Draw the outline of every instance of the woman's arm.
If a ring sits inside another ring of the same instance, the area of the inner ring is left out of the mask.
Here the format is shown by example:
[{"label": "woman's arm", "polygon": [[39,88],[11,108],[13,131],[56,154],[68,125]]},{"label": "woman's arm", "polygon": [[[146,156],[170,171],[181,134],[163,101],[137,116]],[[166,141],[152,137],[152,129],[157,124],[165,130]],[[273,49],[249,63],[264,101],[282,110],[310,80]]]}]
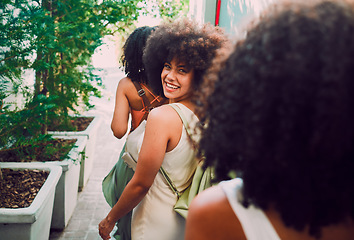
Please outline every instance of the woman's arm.
[{"label": "woman's arm", "polygon": [[115,105],[114,112],[111,124],[111,128],[113,132],[114,136],[120,139],[121,138],[126,134],[128,127],[129,114],[130,108],[128,99],[126,94],[127,90],[130,86],[132,84],[130,79],[126,77],[119,81],[116,92]]},{"label": "woman's arm", "polygon": [[118,201],[108,214],[106,218],[99,223],[99,230],[100,234],[103,239],[110,239],[109,234],[112,230],[116,221],[133,209],[144,197],[153,183],[156,176],[163,161],[171,132],[171,126],[165,113],[157,108],[150,112],[146,125],[145,133],[136,169],[132,179],[127,185]]}]

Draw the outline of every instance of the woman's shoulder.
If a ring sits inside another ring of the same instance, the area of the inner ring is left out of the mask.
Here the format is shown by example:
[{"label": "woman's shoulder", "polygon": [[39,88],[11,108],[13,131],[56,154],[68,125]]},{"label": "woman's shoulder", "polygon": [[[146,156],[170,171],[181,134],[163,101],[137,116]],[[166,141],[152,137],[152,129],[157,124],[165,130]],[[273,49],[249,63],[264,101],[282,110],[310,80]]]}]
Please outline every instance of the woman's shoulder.
[{"label": "woman's shoulder", "polygon": [[118,92],[125,95],[129,102],[129,103],[133,109],[138,110],[142,109],[141,108],[141,99],[133,82],[129,77],[125,77],[121,79],[118,84]]},{"label": "woman's shoulder", "polygon": [[216,185],[205,190],[196,196],[193,200],[190,206],[190,212],[188,212],[192,214],[196,213],[197,216],[201,216],[198,214],[206,215],[213,214],[218,212],[223,209],[228,205],[228,201],[226,196],[220,185]]},{"label": "woman's shoulder", "polygon": [[238,178],[234,179],[220,182],[220,183],[209,188],[203,191],[199,194],[193,200],[191,206],[196,208],[197,210],[208,211],[221,210],[228,210],[232,209],[227,196],[227,192],[233,192],[230,194],[235,194],[236,198],[236,192],[242,185],[242,180]]},{"label": "woman's shoulder", "polygon": [[174,103],[170,104],[165,104],[158,107],[153,108],[150,113],[149,116],[151,115],[153,116],[160,117],[164,119],[169,119],[174,118],[180,120],[179,114],[178,113],[176,109],[176,106],[184,116],[194,114],[192,110],[182,104],[177,104]]},{"label": "woman's shoulder", "polygon": [[120,79],[117,86],[117,93],[122,94],[128,95],[126,94],[129,93],[134,87],[134,85],[132,81],[129,77],[123,77],[125,78]]},{"label": "woman's shoulder", "polygon": [[118,87],[123,88],[129,88],[133,86],[133,84],[132,80],[128,77],[123,77],[125,78],[120,79],[118,83]]},{"label": "woman's shoulder", "polygon": [[119,80],[119,84],[122,84],[123,85],[132,83],[132,80],[128,77],[126,76],[124,77]]},{"label": "woman's shoulder", "polygon": [[164,105],[162,105],[158,107],[152,109],[149,114],[148,118],[153,119],[158,119],[162,121],[170,121],[174,119],[178,119],[178,115],[174,109],[168,104]]},{"label": "woman's shoulder", "polygon": [[188,216],[187,221],[187,230],[193,228],[198,228],[204,232],[206,239],[245,239],[245,237],[241,225],[232,209],[230,205],[227,197],[220,184],[212,187],[205,190],[197,195],[193,200],[189,208]]}]

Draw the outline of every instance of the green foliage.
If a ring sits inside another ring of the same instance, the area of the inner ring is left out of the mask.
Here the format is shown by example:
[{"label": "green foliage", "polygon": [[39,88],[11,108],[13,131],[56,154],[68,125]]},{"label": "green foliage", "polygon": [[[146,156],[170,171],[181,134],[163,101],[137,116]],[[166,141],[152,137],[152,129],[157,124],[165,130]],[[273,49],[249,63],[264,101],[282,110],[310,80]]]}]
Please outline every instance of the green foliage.
[{"label": "green foliage", "polygon": [[6,109],[0,109],[0,126],[2,126],[0,129],[0,150],[7,148],[16,148],[23,145],[26,145],[34,139],[38,139],[39,142],[42,138],[41,130],[45,121],[46,113],[51,112],[50,110],[55,106],[50,103],[50,98],[47,98],[41,95],[39,95],[29,104],[22,110],[15,110],[11,111]]},{"label": "green foliage", "polygon": [[188,12],[189,0],[158,0],[159,12],[159,13],[161,17],[164,21],[172,21],[177,18],[186,16]]},{"label": "green foliage", "polygon": [[[88,109],[92,107],[89,100],[91,96],[99,97],[101,92],[95,87],[102,82],[91,64],[91,58],[96,48],[101,45],[103,36],[116,34],[127,35],[135,28],[135,24],[140,14],[146,14],[150,11],[157,13],[164,20],[170,20],[186,14],[188,7],[188,0],[173,1],[169,0],[43,0],[1,0],[0,5],[0,152],[10,149],[21,149],[21,147],[32,146],[48,140],[46,134],[48,126],[59,120],[64,123],[69,121],[69,112],[77,113],[77,107],[83,102]],[[25,100],[24,109],[11,108],[3,101],[9,94],[23,94]],[[24,73],[28,71],[34,72],[35,78],[30,86],[25,84]],[[147,4],[152,6],[151,10],[146,9]]]},{"label": "green foliage", "polygon": [[0,17],[1,15],[0,27],[0,80],[4,81],[5,78],[13,81],[21,78],[23,68],[28,67],[31,63],[30,59],[36,47],[32,44],[34,40],[32,32],[33,27],[32,20],[38,13],[35,5],[29,4],[25,0],[21,1],[13,1],[7,0],[1,2],[0,9]]},{"label": "green foliage", "polygon": [[144,5],[148,3],[150,7],[148,8],[144,8],[141,13],[145,15],[150,15],[161,18],[163,22],[169,22],[174,20],[178,18],[185,17],[187,16],[189,8],[189,0],[149,0],[151,1],[145,0]]},{"label": "green foliage", "polygon": [[[35,142],[42,142],[47,139],[46,131],[48,125],[59,119],[66,122],[70,111],[77,112],[76,107],[83,102],[88,108],[92,107],[89,101],[90,96],[101,96],[96,86],[101,82],[99,76],[94,73],[94,69],[91,65],[91,58],[96,48],[102,44],[102,36],[126,29],[117,27],[119,22],[125,22],[125,25],[130,25],[137,19],[140,8],[136,7],[139,0],[39,0],[3,0],[0,4],[0,138],[0,152],[9,149],[20,149],[27,146],[35,146]],[[9,94],[22,93],[25,98],[25,107],[21,109],[10,109],[4,100]],[[24,72],[29,70],[35,73],[33,87],[26,87],[23,77]]]},{"label": "green foliage", "polygon": [[75,110],[79,99],[83,97],[85,105],[90,106],[87,100],[90,95],[98,95],[97,90],[92,83],[100,79],[93,72],[90,64],[92,56],[96,48],[102,44],[101,40],[104,35],[111,34],[115,31],[124,31],[125,28],[117,28],[119,22],[125,22],[127,26],[137,19],[140,8],[136,7],[139,1],[135,0],[125,1],[103,0],[54,0],[32,1],[23,0],[15,1],[1,1],[0,42],[0,79],[3,84],[6,80],[11,82],[15,93],[19,90],[17,86],[22,84],[23,70],[32,69],[36,72],[35,86],[32,97],[42,94],[46,96],[58,96],[56,113],[66,113],[68,109]]}]

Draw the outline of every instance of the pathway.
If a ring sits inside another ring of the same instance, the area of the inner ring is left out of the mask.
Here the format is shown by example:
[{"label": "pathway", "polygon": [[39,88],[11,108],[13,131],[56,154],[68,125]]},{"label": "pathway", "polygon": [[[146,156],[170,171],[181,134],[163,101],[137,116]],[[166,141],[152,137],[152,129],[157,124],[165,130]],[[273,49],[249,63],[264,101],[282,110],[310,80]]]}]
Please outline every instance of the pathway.
[{"label": "pathway", "polygon": [[117,160],[122,147],[123,147],[125,139],[116,139],[112,133],[110,127],[114,106],[115,92],[118,82],[124,75],[117,69],[108,69],[108,73],[103,78],[103,83],[106,89],[102,89],[102,98],[98,99],[97,98],[92,101],[95,105],[95,109],[88,111],[91,113],[99,114],[102,118],[96,145],[94,168],[87,184],[81,192],[79,192],[77,205],[67,227],[62,231],[56,231],[52,230],[50,234],[50,240],[69,240],[73,239],[90,240],[97,240],[101,239],[98,233],[98,224],[106,215],[110,209],[103,196],[101,188],[101,183],[103,179],[113,166]]}]

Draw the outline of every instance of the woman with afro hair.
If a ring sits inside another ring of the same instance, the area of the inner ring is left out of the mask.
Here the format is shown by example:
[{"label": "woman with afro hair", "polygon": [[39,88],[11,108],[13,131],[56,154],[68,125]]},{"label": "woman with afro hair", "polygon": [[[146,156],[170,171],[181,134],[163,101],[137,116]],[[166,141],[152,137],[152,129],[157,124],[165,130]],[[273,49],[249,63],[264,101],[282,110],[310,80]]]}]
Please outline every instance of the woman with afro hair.
[{"label": "woman with afro hair", "polygon": [[[143,59],[149,82],[155,92],[167,98],[170,104],[154,108],[149,114],[148,119],[141,124],[137,129],[128,136],[126,149],[137,162],[133,177],[126,187],[121,197],[106,217],[100,224],[100,234],[103,239],[108,239],[115,222],[133,209],[131,231],[132,229],[132,239],[161,240],[173,240],[184,239],[185,219],[173,210],[177,200],[177,196],[172,190],[159,171],[162,165],[179,191],[186,189],[190,183],[198,163],[195,159],[196,151],[179,115],[171,105],[180,109],[191,128],[200,121],[194,112],[196,106],[193,100],[194,92],[199,90],[204,75],[212,65],[213,58],[217,55],[217,50],[227,46],[229,41],[222,30],[209,24],[200,25],[192,21],[184,19],[174,22],[160,25],[149,37],[144,52]],[[198,133],[192,135],[193,141],[197,141],[199,137]]]},{"label": "woman with afro hair", "polygon": [[120,80],[117,89],[115,107],[111,126],[114,136],[120,139],[126,134],[128,127],[129,112],[132,118],[130,131],[132,131],[139,126],[140,123],[147,118],[147,114],[151,108],[161,105],[164,101],[164,99],[153,92],[147,82],[147,78],[144,64],[142,59],[143,55],[143,51],[148,37],[154,31],[155,27],[144,26],[136,29],[130,34],[123,47],[123,53],[121,57],[121,61],[126,75],[127,76]]},{"label": "woman with afro hair", "polygon": [[[248,32],[245,39],[237,43],[233,52],[223,64],[213,88],[213,92],[207,99],[207,108],[203,109],[207,127],[203,132],[200,142],[200,150],[205,156],[207,166],[215,166],[216,177],[221,183],[202,192],[193,200],[189,210],[186,226],[186,240],[231,239],[272,240],[276,239],[297,240],[345,240],[354,239],[354,7],[353,2],[339,0],[305,1],[297,1],[273,5]],[[235,174],[237,178],[227,180]]]},{"label": "woman with afro hair", "polygon": [[[154,31],[154,27],[144,26],[136,29],[131,33],[125,42],[122,55],[121,60],[126,76],[119,81],[116,93],[115,107],[111,126],[114,136],[120,139],[125,135],[128,129],[129,115],[131,115],[130,133],[139,126],[142,121],[146,119],[149,112],[153,107],[159,106],[167,101],[153,92],[147,82],[147,78],[142,58],[144,49],[148,36]],[[127,167],[122,158],[122,156],[125,151],[125,145],[124,145],[117,162],[112,169],[104,179],[102,183],[102,188],[104,196],[108,204],[113,207],[121,195],[126,185],[133,176],[133,170]],[[131,212],[130,212],[117,222],[118,229],[114,235],[116,239],[125,240],[130,240]]]}]

